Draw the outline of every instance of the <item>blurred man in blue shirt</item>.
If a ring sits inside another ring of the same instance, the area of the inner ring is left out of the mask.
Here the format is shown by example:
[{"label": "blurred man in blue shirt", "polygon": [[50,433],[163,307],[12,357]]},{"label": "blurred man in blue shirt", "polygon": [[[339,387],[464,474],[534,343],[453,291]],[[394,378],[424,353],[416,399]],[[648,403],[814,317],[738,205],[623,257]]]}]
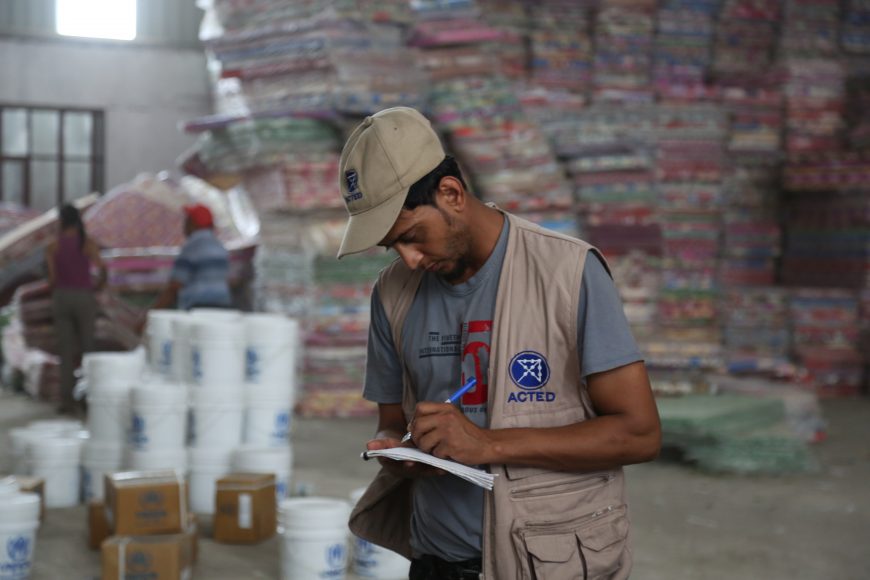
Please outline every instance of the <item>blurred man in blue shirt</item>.
[{"label": "blurred man in blue shirt", "polygon": [[152,307],[156,309],[176,307],[181,310],[206,307],[217,308],[230,308],[232,301],[228,280],[229,274],[229,254],[215,234],[213,217],[209,208],[201,204],[184,207],[186,216],[185,229],[187,240],[175,261],[167,287],[163,290]]}]

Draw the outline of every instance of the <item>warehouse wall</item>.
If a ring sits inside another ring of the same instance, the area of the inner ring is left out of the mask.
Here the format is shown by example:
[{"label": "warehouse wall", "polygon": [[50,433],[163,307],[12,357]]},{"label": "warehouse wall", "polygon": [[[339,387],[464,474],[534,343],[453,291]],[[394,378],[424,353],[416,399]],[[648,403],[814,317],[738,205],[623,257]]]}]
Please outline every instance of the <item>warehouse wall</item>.
[{"label": "warehouse wall", "polygon": [[105,185],[109,188],[132,178],[140,171],[156,171],[175,168],[175,158],[193,143],[193,138],[180,132],[177,127],[179,121],[210,113],[211,108],[205,61],[201,50],[102,42],[64,41],[49,39],[4,37],[0,34],[0,102],[7,104],[86,107],[105,110],[106,164]]}]

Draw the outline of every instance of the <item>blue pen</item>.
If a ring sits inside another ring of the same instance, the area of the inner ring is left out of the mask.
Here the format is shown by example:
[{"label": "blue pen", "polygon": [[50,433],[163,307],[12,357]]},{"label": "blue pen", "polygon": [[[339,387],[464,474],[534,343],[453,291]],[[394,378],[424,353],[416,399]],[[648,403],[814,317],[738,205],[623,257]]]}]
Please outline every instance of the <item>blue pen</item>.
[{"label": "blue pen", "polygon": [[[448,398],[444,403],[453,403],[460,399],[464,394],[476,385],[476,377],[472,377],[467,380],[465,384]],[[412,436],[409,430],[402,438],[401,443],[405,443],[411,440]]]}]

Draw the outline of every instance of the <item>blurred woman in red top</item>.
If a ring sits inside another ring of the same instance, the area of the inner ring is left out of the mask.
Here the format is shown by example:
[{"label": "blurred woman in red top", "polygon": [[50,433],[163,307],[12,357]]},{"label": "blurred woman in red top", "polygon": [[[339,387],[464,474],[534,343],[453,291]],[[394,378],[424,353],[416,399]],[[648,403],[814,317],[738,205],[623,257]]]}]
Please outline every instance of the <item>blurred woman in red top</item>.
[{"label": "blurred woman in red top", "polygon": [[[61,389],[62,399],[58,413],[74,413],[73,389],[75,385],[74,371],[79,366],[82,355],[93,350],[97,305],[95,292],[105,286],[106,270],[96,243],[88,237],[78,209],[67,203],[60,210],[60,230],[56,240],[49,245],[46,251],[48,280],[53,292],[53,314],[61,365]],[[91,276],[91,266],[99,267],[99,278],[95,285]]]}]

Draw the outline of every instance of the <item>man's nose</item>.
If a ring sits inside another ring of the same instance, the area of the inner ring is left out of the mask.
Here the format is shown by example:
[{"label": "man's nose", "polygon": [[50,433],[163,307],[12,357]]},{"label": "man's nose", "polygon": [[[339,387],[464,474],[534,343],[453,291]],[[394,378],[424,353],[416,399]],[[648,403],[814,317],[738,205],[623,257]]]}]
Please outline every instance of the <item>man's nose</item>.
[{"label": "man's nose", "polygon": [[423,258],[423,253],[409,245],[397,243],[393,246],[402,260],[411,270],[416,270]]}]

